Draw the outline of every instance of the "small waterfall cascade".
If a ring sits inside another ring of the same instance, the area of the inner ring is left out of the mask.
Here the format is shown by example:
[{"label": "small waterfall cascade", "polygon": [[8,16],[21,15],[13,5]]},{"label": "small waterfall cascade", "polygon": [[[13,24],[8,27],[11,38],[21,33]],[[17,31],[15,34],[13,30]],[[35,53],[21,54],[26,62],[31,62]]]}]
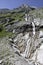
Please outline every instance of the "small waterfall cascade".
[{"label": "small waterfall cascade", "polygon": [[27,33],[24,38],[25,38],[26,42],[26,48],[24,52],[20,54],[22,55],[21,56],[28,58],[29,55],[30,43],[31,42],[29,38],[29,33]]},{"label": "small waterfall cascade", "polygon": [[25,52],[25,57],[28,57],[29,55],[30,43],[30,39],[28,39],[26,48],[24,54]]},{"label": "small waterfall cascade", "polygon": [[30,46],[29,48],[30,44],[29,46],[30,38],[27,42],[26,49],[25,50],[21,55],[24,57],[28,57],[29,51]]},{"label": "small waterfall cascade", "polygon": [[[30,51],[30,47],[31,41],[28,34],[25,35],[26,41],[26,45],[27,43],[25,51],[22,53],[21,54],[22,56],[28,58],[30,54],[29,51]],[[35,26],[34,22],[32,22],[33,32],[33,38],[35,34]]]},{"label": "small waterfall cascade", "polygon": [[33,37],[35,34],[35,26],[34,22],[32,22],[33,30]]},{"label": "small waterfall cascade", "polygon": [[[26,41],[26,45],[27,43],[25,51],[22,53],[21,54],[22,56],[28,58],[30,54],[29,51],[30,53],[30,49],[31,39],[30,39],[28,34],[25,35]],[[35,34],[35,26],[34,22],[32,22],[33,30],[33,38]]]}]

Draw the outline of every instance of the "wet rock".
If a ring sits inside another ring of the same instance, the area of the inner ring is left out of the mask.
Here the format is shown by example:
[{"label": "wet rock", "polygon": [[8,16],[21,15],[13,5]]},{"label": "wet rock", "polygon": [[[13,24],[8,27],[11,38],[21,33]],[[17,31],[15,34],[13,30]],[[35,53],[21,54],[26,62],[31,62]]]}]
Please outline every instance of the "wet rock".
[{"label": "wet rock", "polygon": [[39,21],[41,21],[40,18],[36,18],[35,20],[34,18],[34,22],[36,26],[39,26],[41,22]]}]

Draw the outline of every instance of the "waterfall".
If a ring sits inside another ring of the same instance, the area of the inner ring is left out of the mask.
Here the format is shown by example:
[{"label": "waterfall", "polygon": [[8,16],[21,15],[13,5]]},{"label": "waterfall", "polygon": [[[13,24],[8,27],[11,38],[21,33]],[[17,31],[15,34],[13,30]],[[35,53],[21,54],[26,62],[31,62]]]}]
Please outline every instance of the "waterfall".
[{"label": "waterfall", "polygon": [[33,35],[35,35],[35,26],[34,22],[32,22],[33,30]]},{"label": "waterfall", "polygon": [[31,39],[28,39],[25,51],[22,53],[20,54],[24,57],[28,57],[29,53],[29,50],[30,46],[29,48],[30,44],[29,46],[30,40]]},{"label": "waterfall", "polygon": [[[29,54],[30,49],[30,45],[31,41],[30,42],[29,35],[27,33],[25,36],[27,42],[25,43],[27,44],[26,47],[25,51],[22,53],[20,54],[24,57],[29,57],[30,53]],[[35,34],[35,26],[34,22],[32,22],[33,30],[33,37]]]},{"label": "waterfall", "polygon": [[31,42],[29,38],[29,33],[28,33],[24,36],[26,43],[26,48],[24,52],[20,54],[22,55],[20,56],[26,57],[30,56],[29,55],[30,43]]}]

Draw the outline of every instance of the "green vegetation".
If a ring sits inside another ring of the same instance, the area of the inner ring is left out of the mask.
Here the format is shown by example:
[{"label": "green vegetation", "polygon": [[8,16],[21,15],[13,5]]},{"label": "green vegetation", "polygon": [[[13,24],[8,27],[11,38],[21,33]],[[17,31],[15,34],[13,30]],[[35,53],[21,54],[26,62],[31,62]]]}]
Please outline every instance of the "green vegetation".
[{"label": "green vegetation", "polygon": [[0,37],[6,37],[6,36],[10,37],[14,34],[11,32],[7,32],[4,30],[3,29],[0,33]]},{"label": "green vegetation", "polygon": [[[23,8],[18,8],[15,10],[10,10],[10,11],[6,13],[7,12],[1,13],[0,14],[0,21],[2,21],[0,24],[0,37],[8,36],[12,36],[13,35],[12,32],[6,32],[5,27],[5,25],[12,25],[16,20],[19,21],[24,21],[24,18],[26,9],[25,8],[21,9]],[[37,17],[43,19],[43,8],[38,9],[32,10],[29,12],[29,10],[27,9],[29,14],[30,14],[37,18]],[[9,18],[9,22],[8,20]],[[5,11],[6,11],[6,10],[5,9]]]},{"label": "green vegetation", "polygon": [[17,20],[23,20],[23,16],[26,14],[23,12],[19,13],[12,13],[14,14],[10,13],[4,14],[0,14],[0,20],[3,20],[5,18],[10,18],[14,20],[14,21]]},{"label": "green vegetation", "polygon": [[14,34],[11,32],[6,32],[4,27],[1,23],[0,26],[0,37],[11,36]]},{"label": "green vegetation", "polygon": [[[9,25],[12,25],[16,20],[21,21],[25,19],[23,18],[25,14],[24,12],[20,12],[20,13],[13,10],[14,11],[11,11],[7,13],[3,14],[4,13],[0,13],[0,21],[2,21],[2,23],[0,23],[0,37],[11,36],[14,34],[11,32],[6,32],[5,27],[3,26],[11,24]],[[8,19],[9,19],[9,21],[5,20]],[[8,22],[8,23],[7,24],[7,22]]]},{"label": "green vegetation", "polygon": [[43,8],[39,8],[41,9],[37,9],[29,12],[29,14],[30,14],[37,18],[37,17],[43,19]]}]

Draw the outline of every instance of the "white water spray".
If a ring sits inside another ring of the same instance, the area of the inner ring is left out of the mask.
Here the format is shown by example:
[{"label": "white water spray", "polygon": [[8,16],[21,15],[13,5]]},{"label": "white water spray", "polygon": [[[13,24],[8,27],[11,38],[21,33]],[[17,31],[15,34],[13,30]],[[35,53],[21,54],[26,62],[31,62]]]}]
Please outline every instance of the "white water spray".
[{"label": "white water spray", "polygon": [[35,26],[34,22],[32,22],[33,30],[33,35],[35,35]]},{"label": "white water spray", "polygon": [[29,51],[30,46],[29,48],[30,45],[29,44],[30,42],[30,38],[27,42],[27,45],[25,50],[24,53],[20,54],[24,57],[28,57]]},{"label": "white water spray", "polygon": [[[20,54],[24,57],[29,57],[30,45],[31,42],[29,38],[29,37],[28,33],[26,36],[25,34],[26,42],[27,40],[26,45],[27,43],[25,51],[22,53]],[[35,26],[34,22],[32,22],[33,30],[33,37],[35,34]]]},{"label": "white water spray", "polygon": [[21,52],[21,56],[26,57],[30,56],[29,55],[30,44],[29,33],[27,33],[24,37],[26,41],[26,45],[27,43],[25,51],[22,53]]}]

